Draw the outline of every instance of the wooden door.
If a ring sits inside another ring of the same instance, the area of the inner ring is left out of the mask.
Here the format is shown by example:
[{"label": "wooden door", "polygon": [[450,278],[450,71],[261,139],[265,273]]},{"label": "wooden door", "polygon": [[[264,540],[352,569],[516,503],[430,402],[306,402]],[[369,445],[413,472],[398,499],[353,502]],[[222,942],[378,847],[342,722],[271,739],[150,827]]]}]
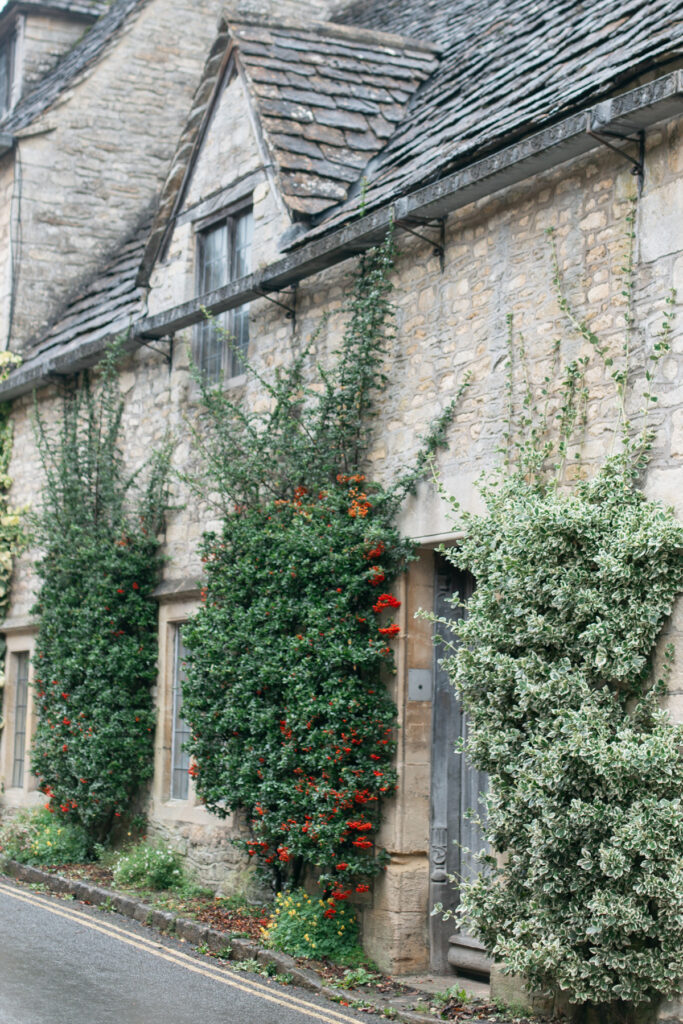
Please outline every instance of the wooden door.
[{"label": "wooden door", "polygon": [[[481,815],[483,809],[480,799],[487,787],[487,777],[469,764],[464,756],[455,753],[456,743],[467,735],[467,722],[454,688],[440,662],[446,652],[441,644],[435,647],[432,733],[430,885],[430,910],[438,902],[455,909],[460,901],[457,886],[447,876],[471,879],[481,870],[473,855],[486,847],[478,824],[467,815],[469,808]],[[444,922],[439,915],[430,916],[431,968],[435,971],[459,970],[469,973],[486,974],[491,966],[481,944],[464,930],[455,931],[452,919]],[[464,609],[453,609],[447,600],[455,594],[465,603],[474,591],[474,579],[470,574],[458,571],[443,559],[437,556],[435,579],[435,613],[455,620],[466,614]],[[439,633],[445,637],[444,627],[438,626]]]}]

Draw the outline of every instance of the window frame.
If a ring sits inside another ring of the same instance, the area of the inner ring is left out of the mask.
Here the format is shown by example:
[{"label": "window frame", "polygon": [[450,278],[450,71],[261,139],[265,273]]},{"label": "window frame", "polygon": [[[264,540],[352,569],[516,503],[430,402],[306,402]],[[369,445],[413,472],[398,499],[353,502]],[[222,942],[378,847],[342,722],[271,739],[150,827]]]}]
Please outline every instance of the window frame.
[{"label": "window frame", "polygon": [[3,50],[7,50],[6,95],[6,102],[4,107],[0,104],[0,121],[9,114],[15,102],[14,91],[14,86],[16,71],[17,27],[14,25],[0,36],[0,55],[2,55]]},{"label": "window frame", "polygon": [[[10,784],[11,788],[20,790],[24,788],[27,777],[28,747],[27,739],[31,740],[28,734],[29,692],[29,682],[31,663],[30,650],[23,650],[10,653],[11,676],[13,687],[13,704],[11,750],[11,765],[12,771]],[[21,738],[21,752],[18,756],[18,746]],[[23,699],[20,705],[20,695]]]},{"label": "window frame", "polygon": [[[182,748],[184,743],[191,733],[188,725],[182,717],[182,677],[185,673],[181,668],[180,651],[185,650],[182,635],[183,622],[174,622],[172,626],[173,633],[172,648],[171,711],[171,720],[169,786],[169,800],[174,801],[187,802],[191,796],[191,789],[189,772],[190,764],[190,757]],[[181,793],[176,792],[176,782],[178,774],[184,771],[185,775]]]},{"label": "window frame", "polygon": [[[0,800],[0,804],[15,808],[37,806],[45,800],[38,787],[38,781],[32,771],[32,742],[37,722],[35,703],[33,697],[34,671],[33,660],[37,627],[28,619],[8,619],[2,624],[7,646],[5,657],[5,686],[0,691],[0,720],[4,717],[4,726],[0,731],[0,783],[4,781],[4,791]],[[20,786],[12,785],[15,779],[14,772],[16,728],[16,659],[21,654],[26,654],[28,659],[26,716],[24,726],[23,777]]]},{"label": "window frame", "polygon": [[[249,193],[217,211],[195,221],[193,225],[195,237],[195,295],[199,298],[215,289],[207,290],[204,286],[206,262],[204,257],[208,236],[219,229],[226,228],[225,255],[227,267],[224,283],[217,287],[223,287],[251,272],[253,241],[253,196]],[[217,371],[206,374],[208,383],[216,386],[226,382],[234,384],[241,382],[244,376],[240,353],[223,341],[220,346],[221,356],[220,366]],[[234,337],[236,333],[235,324],[238,318],[243,319],[246,337],[240,349],[244,356],[248,355],[249,340],[249,313],[250,303],[246,303],[214,317],[215,325]],[[213,324],[203,321],[195,325],[192,344],[193,358],[199,370],[203,372],[201,346],[216,340]],[[236,273],[237,252],[236,235],[238,222],[248,215],[251,219],[247,248],[247,269],[240,274]]]}]

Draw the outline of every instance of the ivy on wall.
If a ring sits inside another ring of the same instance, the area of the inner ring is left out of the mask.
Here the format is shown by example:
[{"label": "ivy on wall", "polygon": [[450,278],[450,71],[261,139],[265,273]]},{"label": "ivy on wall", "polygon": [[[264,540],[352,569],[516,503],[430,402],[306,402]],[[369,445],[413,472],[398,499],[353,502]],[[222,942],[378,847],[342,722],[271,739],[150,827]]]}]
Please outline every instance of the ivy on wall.
[{"label": "ivy on wall", "polygon": [[[494,958],[525,978],[530,989],[566,992],[580,1016],[596,1005],[602,1020],[629,1020],[679,989],[683,970],[683,730],[660,707],[673,652],[669,647],[655,669],[658,636],[683,586],[683,527],[670,509],[645,498],[637,485],[652,444],[646,412],[655,401],[650,382],[657,361],[668,351],[672,295],[661,332],[645,352],[645,384],[637,431],[626,410],[634,371],[629,362],[634,322],[628,300],[621,344],[614,352],[571,310],[552,249],[559,303],[573,330],[587,343],[584,354],[564,367],[554,392],[546,383],[537,397],[528,384],[518,414],[511,417],[506,436],[506,465],[483,482],[486,516],[463,513],[457,519],[466,539],[447,553],[454,565],[475,575],[478,584],[465,619],[449,623],[459,641],[446,664],[471,722],[466,756],[490,777],[486,832],[493,851],[487,871],[461,889],[461,912]],[[589,365],[601,365],[616,389],[615,452],[592,476],[569,486],[567,461],[580,464],[581,439],[590,392],[585,383]],[[625,261],[623,295],[630,301],[633,289],[632,243]]]},{"label": "ivy on wall", "polygon": [[36,434],[45,480],[42,502],[35,521],[37,539],[44,552],[36,568],[42,582],[33,612],[40,617],[34,662],[34,685],[38,722],[32,748],[32,767],[47,798],[47,809],[80,822],[96,842],[106,839],[117,819],[129,810],[132,798],[152,775],[155,715],[150,689],[156,680],[157,640],[156,607],[151,595],[160,575],[159,536],[166,504],[167,450],[152,462],[145,490],[136,489],[137,475],[127,471],[120,445],[123,400],[118,389],[117,346],[109,352],[95,385],[85,376],[62,403],[58,429],[51,431],[37,413]]},{"label": "ivy on wall", "polygon": [[334,367],[313,369],[310,345],[271,381],[259,379],[270,400],[269,412],[257,416],[230,402],[223,393],[204,389],[206,412],[203,445],[210,488],[219,496],[222,529],[203,538],[206,577],[202,607],[183,633],[190,657],[182,704],[193,734],[189,746],[197,790],[209,809],[221,816],[242,808],[251,834],[243,845],[268,874],[275,889],[301,881],[307,868],[315,871],[326,894],[339,901],[365,889],[386,858],[374,849],[382,801],[393,793],[397,779],[393,765],[395,708],[384,683],[394,666],[391,641],[400,628],[391,618],[400,603],[389,591],[412,553],[412,545],[399,534],[394,521],[404,497],[422,471],[426,458],[441,442],[456,403],[435,423],[414,469],[389,488],[366,479],[364,465],[377,398],[386,384],[383,368],[388,340],[393,336],[390,275],[394,258],[392,238],[362,258],[354,283],[347,325]]}]

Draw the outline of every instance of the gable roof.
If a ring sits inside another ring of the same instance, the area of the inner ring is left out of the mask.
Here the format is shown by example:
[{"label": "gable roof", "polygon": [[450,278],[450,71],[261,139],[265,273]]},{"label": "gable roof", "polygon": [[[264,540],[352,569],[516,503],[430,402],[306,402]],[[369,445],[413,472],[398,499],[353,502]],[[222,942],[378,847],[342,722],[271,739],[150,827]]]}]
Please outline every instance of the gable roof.
[{"label": "gable roof", "polygon": [[436,66],[437,58],[434,46],[384,33],[314,21],[303,23],[259,18],[223,20],[204,69],[191,112],[160,196],[159,207],[141,270],[141,280],[145,280],[170,233],[213,109],[219,88],[231,58],[239,68],[264,141],[272,156],[281,195],[292,216],[310,216],[337,206],[361,177],[368,160],[379,152],[404,115],[409,98]]},{"label": "gable roof", "polygon": [[102,16],[98,18],[80,42],[75,45],[39,83],[32,91],[22,98],[0,125],[4,133],[11,134],[25,127],[52,105],[66,88],[70,86],[80,74],[96,63],[116,37],[129,16],[149,0],[114,0]]},{"label": "gable roof", "polygon": [[[683,55],[683,0],[515,0],[457,0],[357,0],[337,13],[338,21],[430,38],[441,47],[442,59],[428,82],[412,97],[405,117],[378,157],[365,169],[369,184],[363,201],[368,211],[446,174],[631,83],[644,72]],[[347,204],[304,240],[355,215],[357,210]]]},{"label": "gable roof", "polygon": [[380,151],[404,117],[406,105],[420,83],[425,81],[437,65],[436,48],[401,36],[313,21],[303,24],[254,20],[229,23],[266,138],[276,160],[282,197],[290,210],[308,215],[317,214],[347,198],[350,185],[358,180],[369,159]]}]

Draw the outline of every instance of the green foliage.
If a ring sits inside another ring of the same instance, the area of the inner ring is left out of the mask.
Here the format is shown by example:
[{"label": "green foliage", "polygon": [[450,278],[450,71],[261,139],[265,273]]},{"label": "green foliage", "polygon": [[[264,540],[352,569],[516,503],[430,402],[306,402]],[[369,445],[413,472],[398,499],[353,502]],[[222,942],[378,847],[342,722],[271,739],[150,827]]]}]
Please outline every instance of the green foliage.
[{"label": "green foliage", "polygon": [[379,826],[381,801],[395,790],[396,776],[393,766],[395,709],[381,678],[394,670],[390,641],[400,630],[383,615],[401,604],[387,592],[411,555],[413,546],[399,535],[394,522],[401,501],[418,476],[426,458],[442,441],[452,406],[437,421],[414,468],[389,489],[367,481],[362,471],[378,396],[386,382],[383,370],[393,313],[389,300],[393,247],[391,239],[362,259],[349,307],[349,319],[334,367],[312,369],[310,346],[271,381],[258,378],[270,401],[269,411],[259,416],[231,403],[222,391],[203,391],[206,410],[204,448],[209,483],[201,482],[202,492],[217,492],[223,516],[222,531],[204,536],[202,551],[206,572],[202,609],[182,633],[190,654],[182,706],[193,733],[189,744],[197,790],[209,809],[220,815],[243,807],[252,836],[244,846],[268,872],[275,889],[300,884],[306,868],[315,868],[324,892],[340,900],[368,888],[366,880],[382,867],[384,855],[375,856],[373,836]]},{"label": "green foliage", "polygon": [[264,933],[266,945],[294,956],[299,956],[317,960],[328,959],[341,964],[357,959],[360,951],[358,945],[358,924],[356,914],[352,908],[331,898],[325,900],[316,898],[299,889],[288,893],[278,893],[275,910]]},{"label": "green foliage", "polygon": [[21,863],[47,866],[74,863],[82,863],[90,859],[91,852],[89,838],[85,830],[78,823],[58,820],[44,808],[37,811],[20,811],[4,823],[0,828],[0,854],[4,858],[12,859]]},{"label": "green foliage", "polygon": [[493,955],[540,989],[556,984],[578,1002],[641,1002],[677,990],[683,970],[683,732],[656,704],[664,686],[648,691],[654,647],[663,623],[683,585],[683,529],[671,512],[643,498],[620,459],[571,494],[546,491],[518,476],[486,491],[487,517],[464,516],[467,536],[451,561],[476,575],[477,589],[469,604],[469,618],[457,626],[461,645],[448,664],[472,724],[467,756],[491,777],[487,834],[494,851],[507,852],[506,864],[465,887],[463,907]]},{"label": "green foliage", "polygon": [[98,385],[93,389],[87,379],[63,401],[59,433],[51,434],[37,416],[37,436],[45,478],[42,508],[36,520],[37,537],[45,553],[36,567],[43,582],[33,612],[41,617],[34,661],[38,724],[33,743],[32,763],[52,811],[82,823],[94,839],[103,840],[116,820],[128,809],[132,797],[152,773],[154,712],[150,691],[156,677],[156,609],[151,597],[159,575],[158,533],[165,505],[166,456],[154,461],[145,493],[134,496],[135,478],[125,472],[119,439],[123,403],[118,387],[115,351],[106,360]]},{"label": "green foliage", "polygon": [[[535,410],[529,386],[520,419],[509,435],[509,464],[482,484],[488,514],[458,516],[466,538],[447,554],[454,565],[475,575],[478,586],[468,606],[468,618],[449,623],[459,640],[446,664],[470,719],[467,757],[490,777],[486,833],[494,853],[507,854],[501,867],[492,856],[477,881],[461,884],[462,912],[494,958],[525,978],[531,989],[564,989],[575,1004],[596,1004],[614,1018],[628,1018],[639,1005],[679,991],[683,962],[683,729],[659,708],[674,651],[666,649],[659,681],[652,683],[657,639],[683,585],[683,528],[669,508],[647,500],[634,483],[652,441],[646,425],[647,393],[639,435],[634,436],[625,411],[631,313],[627,313],[627,341],[615,360],[590,331],[588,339],[614,380],[621,448],[589,479],[567,488],[563,469],[581,423],[580,407],[586,396],[574,373],[560,374],[555,440],[548,440],[550,420]],[[667,347],[668,320],[652,352],[655,363]],[[569,320],[583,338],[589,328],[572,314]],[[560,293],[562,310],[571,312]]]},{"label": "green foliage", "polygon": [[[208,596],[201,611],[183,635],[193,655],[183,709],[193,728],[194,773],[199,792],[210,810],[226,815],[229,806],[247,808],[253,838],[246,843],[248,851],[272,867],[280,883],[305,861],[322,869],[337,893],[348,892],[353,877],[373,874],[378,868],[370,835],[377,828],[379,802],[395,788],[393,724],[396,710],[378,676],[382,667],[394,668],[387,636],[393,635],[392,626],[377,626],[384,607],[396,602],[378,590],[398,573],[406,549],[394,529],[386,526],[386,497],[380,492],[362,498],[357,481],[330,486],[322,495],[270,503],[256,511],[232,516],[220,538],[208,538],[205,549]],[[364,517],[348,515],[353,500],[371,506]]]},{"label": "green foliage", "polygon": [[465,989],[454,984],[446,989],[435,993],[430,999],[437,1007],[441,1007],[455,1000],[458,1004],[466,1004],[469,1000],[468,992]]},{"label": "green foliage", "polygon": [[114,881],[116,885],[137,887],[143,889],[159,890],[180,889],[188,887],[182,859],[177,851],[159,844],[142,843],[118,856],[113,869]]},{"label": "green foliage", "polygon": [[339,988],[348,989],[360,987],[374,984],[380,981],[382,976],[374,971],[369,971],[366,967],[361,966],[347,969],[341,979],[332,982],[333,986]]}]

